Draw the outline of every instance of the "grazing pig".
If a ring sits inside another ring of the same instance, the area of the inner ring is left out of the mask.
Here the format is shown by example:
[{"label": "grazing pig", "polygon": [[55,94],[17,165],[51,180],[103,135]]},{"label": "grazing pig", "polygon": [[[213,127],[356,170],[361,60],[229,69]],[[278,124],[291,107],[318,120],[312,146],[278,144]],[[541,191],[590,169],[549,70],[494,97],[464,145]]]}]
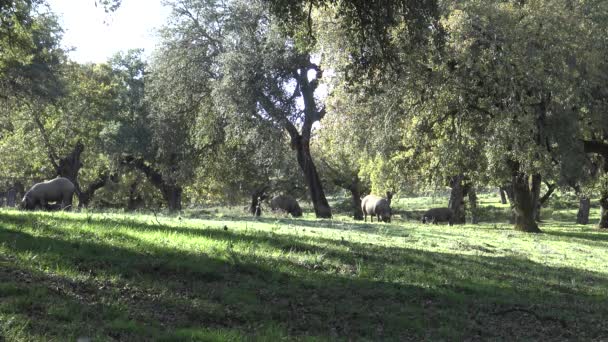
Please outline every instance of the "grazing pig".
[{"label": "grazing pig", "polygon": [[428,210],[423,214],[422,219],[422,224],[429,223],[447,222],[450,226],[453,224],[454,212],[449,208],[433,208]]},{"label": "grazing pig", "polygon": [[27,210],[32,210],[38,207],[45,209],[50,208],[48,202],[56,202],[60,204],[60,208],[63,209],[72,205],[72,198],[75,191],[75,186],[68,178],[59,177],[51,180],[35,184],[25,193],[21,203],[21,207]]},{"label": "grazing pig", "polygon": [[391,214],[392,214],[389,201],[387,199],[383,198],[373,195],[366,195],[362,200],[361,204],[361,208],[363,212],[365,223],[368,215],[370,215],[371,222],[373,222],[373,217],[376,216],[378,221],[382,220],[382,221],[387,223],[391,222]]},{"label": "grazing pig", "polygon": [[296,199],[290,196],[286,195],[279,195],[271,199],[271,208],[274,212],[274,210],[282,210],[290,214],[294,217],[298,217],[302,216],[302,210],[299,205]]}]

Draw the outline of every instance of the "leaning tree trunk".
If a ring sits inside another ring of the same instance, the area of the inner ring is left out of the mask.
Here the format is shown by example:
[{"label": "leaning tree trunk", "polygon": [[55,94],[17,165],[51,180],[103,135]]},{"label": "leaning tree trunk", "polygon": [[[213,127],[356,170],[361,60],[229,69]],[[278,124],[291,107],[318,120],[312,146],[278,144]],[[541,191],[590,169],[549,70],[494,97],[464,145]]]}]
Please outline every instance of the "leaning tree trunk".
[{"label": "leaning tree trunk", "polygon": [[161,173],[150,166],[141,158],[136,158],[130,155],[128,155],[123,157],[121,164],[131,166],[143,172],[146,177],[151,184],[161,191],[163,198],[167,204],[168,209],[171,211],[178,211],[182,209],[181,203],[182,197],[182,187],[179,185],[166,180]]},{"label": "leaning tree trunk", "polygon": [[105,186],[110,179],[116,180],[117,175],[115,174],[111,175],[107,172],[102,172],[104,173],[99,174],[98,178],[88,185],[88,186],[85,190],[80,192],[79,197],[79,205],[78,203],[79,208],[86,207],[90,204],[95,192]]},{"label": "leaning tree trunk", "polygon": [[579,208],[577,214],[577,219],[576,223],[585,225],[589,223],[590,204],[590,200],[588,197],[582,196],[579,200]]},{"label": "leaning tree trunk", "polygon": [[329,204],[325,196],[321,181],[310,153],[309,141],[301,138],[301,135],[294,147],[297,152],[297,160],[304,174],[304,177],[309,189],[311,199],[315,212],[317,218],[331,218],[332,216]]},{"label": "leaning tree trunk", "polygon": [[534,197],[532,190],[530,188],[527,174],[514,170],[512,177],[512,184],[513,198],[511,204],[512,209],[515,215],[515,225],[513,229],[524,232],[539,233],[541,232],[534,218],[534,208],[535,204],[533,199]]},{"label": "leaning tree trunk", "polygon": [[516,216],[512,203],[514,202],[513,185],[509,183],[502,186],[501,189],[503,189],[506,195],[507,195],[508,201],[511,207],[511,215],[509,218],[509,223],[514,224],[515,224],[516,220]]},{"label": "leaning tree trunk", "polygon": [[[325,108],[318,108],[315,93],[322,75],[322,69],[311,61],[311,56],[307,54],[301,54],[298,59],[300,63],[294,64],[295,69],[292,69],[297,89],[294,95],[300,94],[303,106],[303,118],[297,123],[301,125],[301,133],[293,122],[289,119],[292,115],[291,106],[284,106],[289,100],[281,105],[277,105],[276,96],[268,93],[261,89],[257,91],[257,100],[266,113],[275,123],[284,126],[291,139],[291,148],[296,151],[299,164],[310,192],[310,196],[317,218],[332,218],[331,209],[324,193],[321,181],[310,153],[310,140],[312,136],[312,127],[314,123],[322,120],[326,112]],[[316,72],[316,77],[310,80],[309,76],[311,71]]]},{"label": "leaning tree trunk", "polygon": [[453,223],[462,224],[466,222],[466,218],[464,202],[465,189],[464,188],[462,182],[465,176],[461,174],[462,175],[453,176],[450,181],[451,192],[449,201],[448,206],[454,213],[454,218]]},{"label": "leaning tree trunk", "polygon": [[470,205],[471,217],[471,223],[473,224],[477,224],[479,223],[478,212],[477,201],[477,197],[475,189],[472,185],[468,191],[468,196]]},{"label": "leaning tree trunk", "polygon": [[543,196],[539,198],[536,204],[536,208],[535,219],[537,222],[541,222],[540,217],[541,208],[544,207],[547,202],[557,187],[557,183],[551,184],[544,182],[547,186],[547,191]]},{"label": "leaning tree trunk", "polygon": [[507,200],[505,192],[505,187],[499,187],[499,194],[501,198],[501,204],[507,204]]}]

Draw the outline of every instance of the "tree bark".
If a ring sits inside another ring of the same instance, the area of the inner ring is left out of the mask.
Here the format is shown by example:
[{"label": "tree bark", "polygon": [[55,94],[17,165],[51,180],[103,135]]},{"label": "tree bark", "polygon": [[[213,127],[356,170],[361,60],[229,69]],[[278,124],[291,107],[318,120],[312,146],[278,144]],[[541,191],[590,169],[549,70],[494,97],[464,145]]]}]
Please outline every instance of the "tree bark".
[{"label": "tree bark", "polygon": [[[584,151],[587,153],[595,153],[601,156],[603,161],[602,170],[604,174],[608,173],[608,145],[602,141],[583,141],[584,147]],[[601,209],[600,216],[600,220],[598,223],[598,228],[607,229],[608,227],[608,189],[604,188],[600,199],[600,205]]]},{"label": "tree bark", "polygon": [[545,183],[547,186],[547,191],[542,197],[541,196],[537,202],[536,207],[535,219],[537,222],[541,222],[540,217],[541,208],[544,207],[547,202],[557,187],[557,184],[550,184],[546,182]]},{"label": "tree bark", "polygon": [[599,202],[600,204],[601,209],[600,214],[600,220],[598,223],[598,228],[604,229],[608,229],[608,192],[603,192]]},{"label": "tree bark", "polygon": [[501,199],[501,204],[507,204],[507,200],[504,187],[499,187],[499,192]]},{"label": "tree bark", "polygon": [[96,180],[89,184],[86,190],[80,192],[79,199],[79,208],[86,207],[90,204],[95,192],[100,189],[106,185],[109,179],[116,177],[116,175],[110,176],[108,172],[105,172],[100,174]]},{"label": "tree bark", "polygon": [[127,204],[127,208],[129,211],[133,211],[145,207],[145,201],[137,191],[137,187],[139,184],[139,178],[132,183],[131,184],[129,188],[129,196]]},{"label": "tree bark", "polygon": [[579,198],[579,208],[577,214],[577,219],[576,223],[585,225],[589,223],[590,201],[591,200],[587,197],[583,196]]},{"label": "tree bark", "polygon": [[80,192],[78,180],[78,174],[83,165],[81,161],[81,155],[84,150],[84,145],[79,140],[70,154],[60,159],[57,168],[57,172],[58,176],[66,178],[73,182],[76,187],[77,185],[77,191]]},{"label": "tree bark", "polygon": [[[331,209],[325,196],[320,178],[317,171],[310,153],[310,141],[312,134],[312,127],[315,122],[321,121],[326,112],[325,108],[318,109],[314,93],[322,76],[322,69],[311,61],[311,55],[303,54],[300,58],[301,65],[297,66],[292,72],[296,83],[296,90],[290,99],[295,98],[297,93],[301,95],[303,107],[303,116],[301,134],[289,118],[292,114],[286,105],[292,100],[283,101],[283,106],[277,105],[276,96],[267,94],[262,90],[258,90],[258,101],[267,114],[275,123],[283,126],[291,138],[291,148],[297,152],[297,159],[309,189],[311,199],[317,218],[332,218]],[[313,71],[317,74],[315,79],[309,80],[309,71]]]},{"label": "tree bark", "polygon": [[502,188],[507,196],[509,204],[510,204],[511,208],[511,215],[509,218],[509,223],[514,224],[515,224],[516,220],[516,215],[514,210],[513,209],[514,198],[513,189],[513,185],[510,183],[508,183],[504,185],[503,184]]},{"label": "tree bark", "polygon": [[265,186],[257,188],[251,193],[251,201],[249,209],[251,215],[258,217],[261,216],[262,211],[261,206],[261,202],[267,198],[269,196],[265,193],[269,188],[269,186]]},{"label": "tree bark", "polygon": [[331,209],[325,196],[321,181],[313,161],[310,151],[309,141],[302,138],[300,135],[295,144],[295,148],[297,153],[297,159],[301,169],[303,171],[305,180],[309,188],[310,195],[317,218],[332,218]]},{"label": "tree bark", "polygon": [[450,183],[451,191],[448,206],[454,212],[454,216],[453,223],[458,224],[462,224],[466,222],[466,217],[464,201],[465,190],[462,183],[464,179],[464,175],[460,174],[451,178]]},{"label": "tree bark", "polygon": [[361,206],[361,200],[360,181],[358,176],[355,176],[349,188],[352,197],[353,213],[353,220],[363,220],[363,212]]},{"label": "tree bark", "polygon": [[479,223],[478,214],[477,201],[477,197],[475,189],[472,185],[468,191],[468,196],[470,205],[471,215],[471,223],[473,224],[477,224]]},{"label": "tree bark", "polygon": [[513,198],[511,204],[512,209],[515,215],[515,224],[514,229],[522,232],[541,233],[541,232],[534,218],[534,209],[533,192],[529,184],[528,175],[518,171],[518,166],[513,166],[512,183]]},{"label": "tree bark", "polygon": [[123,157],[122,164],[131,166],[143,172],[150,183],[160,190],[169,210],[172,211],[178,211],[182,209],[181,203],[182,191],[182,187],[179,185],[168,181],[164,179],[161,173],[145,163],[144,158],[138,158],[128,155]]},{"label": "tree bark", "polygon": [[181,202],[182,202],[182,190],[181,186],[169,184],[165,183],[162,190],[164,199],[167,201],[168,208],[171,212],[180,211],[182,208]]},{"label": "tree bark", "polygon": [[531,192],[532,196],[533,216],[536,222],[540,222],[540,193],[542,181],[542,178],[540,174],[535,174],[531,176]]}]

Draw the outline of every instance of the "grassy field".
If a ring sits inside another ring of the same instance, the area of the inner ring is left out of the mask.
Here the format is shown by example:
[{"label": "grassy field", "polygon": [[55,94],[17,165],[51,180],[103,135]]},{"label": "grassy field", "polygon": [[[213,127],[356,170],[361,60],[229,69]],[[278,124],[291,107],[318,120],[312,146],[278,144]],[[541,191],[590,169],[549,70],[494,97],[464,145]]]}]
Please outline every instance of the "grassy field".
[{"label": "grassy field", "polygon": [[343,215],[333,220],[315,220],[310,213],[300,220],[268,215],[256,220],[235,209],[185,213],[183,217],[114,213],[28,213],[6,210],[0,212],[0,341],[74,341],[83,336],[92,340],[234,341],[321,340],[607,340],[608,332],[608,232],[573,224],[575,210],[568,208],[544,210],[543,234],[531,235],[512,231],[505,219],[509,213],[491,196],[482,196],[483,214],[494,221],[473,226],[421,225],[415,220],[417,212],[438,201],[428,198],[395,201],[399,215],[391,224],[355,222]]}]

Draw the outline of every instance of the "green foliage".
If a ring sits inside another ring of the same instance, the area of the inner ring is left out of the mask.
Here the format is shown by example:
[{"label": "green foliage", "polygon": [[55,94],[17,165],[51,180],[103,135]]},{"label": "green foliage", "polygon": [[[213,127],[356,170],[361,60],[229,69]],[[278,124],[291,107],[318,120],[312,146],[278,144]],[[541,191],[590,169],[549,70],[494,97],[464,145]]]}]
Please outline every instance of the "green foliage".
[{"label": "green foliage", "polygon": [[[399,53],[392,72],[375,73],[366,78],[349,77],[349,56],[344,49],[349,33],[330,21],[320,23],[319,46],[337,72],[338,84],[344,84],[345,93],[337,96],[351,101],[347,105],[358,124],[368,127],[368,173],[375,178],[385,164],[395,164],[391,169],[399,170],[402,177],[443,186],[453,174],[465,173],[473,182],[485,184],[500,184],[508,180],[512,171],[507,164],[516,161],[520,172],[543,174],[544,179],[552,179],[567,184],[585,177],[580,166],[589,164],[583,151],[582,138],[601,135],[605,120],[604,102],[597,77],[604,74],[605,60],[599,56],[606,53],[605,31],[607,27],[604,19],[608,10],[604,3],[592,2],[571,3],[567,0],[518,2],[470,2],[442,3],[439,8],[440,20],[433,26],[441,35],[430,34],[417,37],[428,40],[423,49],[413,49],[409,40],[395,38],[392,45]],[[413,32],[404,23],[390,27],[395,36],[409,37]],[[372,143],[381,136],[388,144]],[[382,163],[373,161],[376,155],[383,156]],[[394,181],[400,177],[390,176],[386,181]]]}]

